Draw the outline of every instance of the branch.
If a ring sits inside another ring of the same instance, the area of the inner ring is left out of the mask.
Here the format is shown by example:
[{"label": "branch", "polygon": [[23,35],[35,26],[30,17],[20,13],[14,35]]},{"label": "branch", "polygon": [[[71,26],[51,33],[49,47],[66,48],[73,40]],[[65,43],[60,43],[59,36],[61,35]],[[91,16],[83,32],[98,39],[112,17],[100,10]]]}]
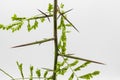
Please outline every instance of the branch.
[{"label": "branch", "polygon": [[66,58],[76,59],[84,61],[88,61],[93,63],[105,65],[104,63],[99,62],[87,59],[77,57],[68,55],[59,54],[59,56],[68,57]]},{"label": "branch", "polygon": [[[14,79],[10,79],[13,80],[22,80],[24,78],[16,78]],[[28,80],[29,78],[30,77],[25,77],[24,80]],[[40,77],[40,79],[46,79],[50,79],[48,78]],[[39,79],[38,77],[33,77],[33,79]]]},{"label": "branch", "polygon": [[48,38],[50,39],[46,39],[38,41],[33,42],[20,45],[14,46],[11,48],[15,48],[27,46],[38,44],[39,44],[53,40],[55,39],[53,38]]},{"label": "branch", "polygon": [[2,72],[13,80],[15,80],[12,76],[0,68],[0,72],[1,70]]}]

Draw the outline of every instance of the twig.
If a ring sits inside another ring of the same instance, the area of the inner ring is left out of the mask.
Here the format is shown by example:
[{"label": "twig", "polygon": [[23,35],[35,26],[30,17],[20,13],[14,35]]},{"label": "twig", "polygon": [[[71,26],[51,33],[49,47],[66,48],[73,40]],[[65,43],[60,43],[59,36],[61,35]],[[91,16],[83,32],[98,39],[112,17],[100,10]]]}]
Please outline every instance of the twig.
[{"label": "twig", "polygon": [[[13,80],[22,80],[24,78],[16,78],[14,79],[10,79]],[[50,79],[48,78],[40,77],[40,79],[46,79]],[[24,80],[30,79],[29,78],[29,77],[25,77]],[[39,79],[38,77],[33,77],[33,79]]]},{"label": "twig", "polygon": [[0,72],[1,70],[2,72],[13,80],[15,80],[12,76],[0,68]]}]

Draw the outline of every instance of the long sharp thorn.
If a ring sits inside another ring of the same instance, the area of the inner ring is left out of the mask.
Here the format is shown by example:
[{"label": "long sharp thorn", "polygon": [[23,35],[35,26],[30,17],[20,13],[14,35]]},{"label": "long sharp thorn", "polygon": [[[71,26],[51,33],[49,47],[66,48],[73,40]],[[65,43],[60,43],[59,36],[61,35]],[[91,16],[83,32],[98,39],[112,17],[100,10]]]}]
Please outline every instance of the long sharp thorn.
[{"label": "long sharp thorn", "polygon": [[88,61],[93,63],[105,65],[104,63],[99,62],[91,60],[78,57],[67,55],[58,54],[61,56],[73,59],[76,59],[84,61]]},{"label": "long sharp thorn", "polygon": [[[71,10],[68,10],[61,14],[65,14],[73,10],[74,9],[69,9]],[[60,15],[57,17],[57,20],[60,16]]]},{"label": "long sharp thorn", "polygon": [[63,14],[67,13],[73,10],[74,9],[70,9],[66,11],[63,13]]},{"label": "long sharp thorn", "polygon": [[48,38],[50,39],[46,39],[39,41],[37,41],[33,42],[20,45],[16,46],[11,47],[14,48],[15,48],[27,46],[38,44],[39,44],[53,40],[55,39],[53,38]]},{"label": "long sharp thorn", "polygon": [[67,19],[63,14],[63,16],[66,20],[67,21],[71,24],[76,31],[79,32],[79,30]]},{"label": "long sharp thorn", "polygon": [[45,13],[38,9],[37,10],[47,17],[48,21],[50,22],[49,16]]},{"label": "long sharp thorn", "polygon": [[42,68],[42,69],[50,71],[54,71],[52,69],[44,68]]},{"label": "long sharp thorn", "polygon": [[79,32],[79,30],[67,19],[60,11],[59,5],[58,7],[58,11],[61,16],[69,23],[70,23],[77,32]]}]

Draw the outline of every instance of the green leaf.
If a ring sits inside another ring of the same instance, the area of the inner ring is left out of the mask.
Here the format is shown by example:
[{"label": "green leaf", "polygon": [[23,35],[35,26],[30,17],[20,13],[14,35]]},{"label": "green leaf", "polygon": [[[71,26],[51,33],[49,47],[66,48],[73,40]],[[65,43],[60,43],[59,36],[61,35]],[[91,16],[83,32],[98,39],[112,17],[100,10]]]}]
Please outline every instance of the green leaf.
[{"label": "green leaf", "polygon": [[66,33],[70,33],[72,31],[66,31]]},{"label": "green leaf", "polygon": [[44,73],[44,77],[45,79],[48,73],[47,69]]},{"label": "green leaf", "polygon": [[10,24],[5,28],[8,30],[15,26],[19,24],[19,22],[15,22],[15,23]]},{"label": "green leaf", "polygon": [[17,16],[15,13],[11,18],[13,21],[16,20]]},{"label": "green leaf", "polygon": [[32,66],[30,66],[30,73],[32,77],[33,75],[33,71],[34,67]]},{"label": "green leaf", "polygon": [[31,31],[31,27],[29,19],[27,22],[28,22],[27,26],[28,30],[29,33]]},{"label": "green leaf", "polygon": [[48,8],[48,12],[51,12],[53,9],[53,5],[50,3],[49,2]]},{"label": "green leaf", "polygon": [[40,78],[41,74],[41,73],[40,69],[37,69],[36,72],[37,77]]},{"label": "green leaf", "polygon": [[3,29],[4,31],[5,28],[3,24],[0,24],[0,29]]},{"label": "green leaf", "polygon": [[60,8],[64,8],[64,4],[61,3],[60,6]]},{"label": "green leaf", "polygon": [[0,24],[0,28],[3,28],[5,26],[2,24]]},{"label": "green leaf", "polygon": [[99,75],[100,72],[98,71],[94,71],[93,73],[89,73],[81,76],[78,78],[86,79],[90,79],[97,75]]},{"label": "green leaf", "polygon": [[74,62],[70,64],[71,67],[76,65],[76,63],[77,65],[79,61],[77,60],[74,61]]},{"label": "green leaf", "polygon": [[19,20],[17,21],[21,21],[27,18],[23,17],[17,17],[17,15],[15,14],[11,17],[12,21],[13,21],[17,20],[15,21]]},{"label": "green leaf", "polygon": [[41,22],[43,23],[45,20],[45,18],[40,18]]},{"label": "green leaf", "polygon": [[12,32],[15,32],[15,28],[11,28]]},{"label": "green leaf", "polygon": [[22,28],[23,23],[22,20],[20,24],[18,24],[18,27],[17,25],[16,30],[20,30],[21,26]]},{"label": "green leaf", "polygon": [[72,73],[68,80],[73,80],[74,76],[74,73]]},{"label": "green leaf", "polygon": [[91,74],[95,76],[100,74],[100,71],[95,71]]},{"label": "green leaf", "polygon": [[65,26],[69,27],[73,26],[70,24],[65,24]]},{"label": "green leaf", "polygon": [[69,58],[66,58],[62,61],[64,62],[57,62],[58,65],[63,66],[66,62],[68,59]]},{"label": "green leaf", "polygon": [[47,80],[53,80],[53,75],[52,75],[48,77]]},{"label": "green leaf", "polygon": [[89,64],[91,63],[88,61],[79,66],[74,69],[74,71],[77,71],[81,69],[82,68],[84,68]]},{"label": "green leaf", "polygon": [[31,26],[31,30],[34,29],[36,29],[38,27],[38,23],[36,19],[32,27]]},{"label": "green leaf", "polygon": [[67,66],[65,66],[65,67],[59,70],[58,74],[64,75],[67,71],[69,67]]},{"label": "green leaf", "polygon": [[60,23],[57,29],[62,29],[60,28],[65,27],[64,18],[62,17],[61,16]]},{"label": "green leaf", "polygon": [[22,79],[24,79],[23,68],[22,69],[23,64],[21,63],[20,65],[19,62],[16,62],[19,70],[22,77]]}]

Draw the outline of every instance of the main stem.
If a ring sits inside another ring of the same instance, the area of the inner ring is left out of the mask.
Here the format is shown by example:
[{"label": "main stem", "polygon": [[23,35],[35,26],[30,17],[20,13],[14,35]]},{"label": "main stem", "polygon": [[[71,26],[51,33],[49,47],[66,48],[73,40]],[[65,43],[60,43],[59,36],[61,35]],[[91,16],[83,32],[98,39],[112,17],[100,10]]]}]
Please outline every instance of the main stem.
[{"label": "main stem", "polygon": [[54,62],[54,67],[53,76],[53,80],[56,80],[56,71],[57,67],[58,55],[58,46],[57,33],[57,0],[54,0],[54,12],[53,16],[54,26],[54,45],[55,49]]}]

